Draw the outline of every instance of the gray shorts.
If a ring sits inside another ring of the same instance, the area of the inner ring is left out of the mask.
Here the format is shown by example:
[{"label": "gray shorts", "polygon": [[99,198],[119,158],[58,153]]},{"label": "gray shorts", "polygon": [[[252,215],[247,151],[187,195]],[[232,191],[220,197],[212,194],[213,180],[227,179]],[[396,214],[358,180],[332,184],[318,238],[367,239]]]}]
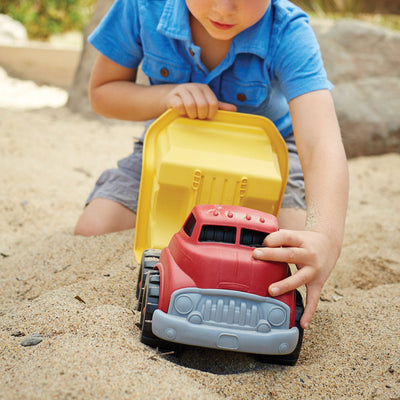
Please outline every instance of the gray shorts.
[{"label": "gray shorts", "polygon": [[[88,198],[86,204],[89,204],[94,198],[103,198],[115,201],[121,204],[136,213],[137,207],[141,175],[142,161],[143,142],[140,140],[135,142],[134,151],[131,155],[118,161],[117,168],[109,169],[103,172],[97,181],[94,188]],[[304,179],[294,139],[294,135],[290,134],[285,139],[288,148],[289,156],[289,177],[282,203],[282,208],[296,208],[305,209]]]}]

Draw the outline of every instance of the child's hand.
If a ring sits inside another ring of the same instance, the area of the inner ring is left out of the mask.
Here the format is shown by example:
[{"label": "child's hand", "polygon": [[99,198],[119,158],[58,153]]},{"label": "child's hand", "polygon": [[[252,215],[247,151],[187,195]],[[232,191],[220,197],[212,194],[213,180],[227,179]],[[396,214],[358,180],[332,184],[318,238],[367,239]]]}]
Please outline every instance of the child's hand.
[{"label": "child's hand", "polygon": [[229,111],[236,111],[236,106],[227,103],[219,102],[215,95],[208,85],[197,83],[187,83],[185,84],[180,84],[176,86],[167,94],[166,98],[167,108],[172,107],[181,115],[191,118],[206,119],[212,119],[215,115],[218,109]]},{"label": "child's hand", "polygon": [[307,328],[317,307],[322,288],[329,276],[336,263],[339,253],[328,236],[320,232],[310,231],[279,230],[267,236],[264,242],[265,247],[254,250],[254,257],[261,260],[276,261],[296,264],[298,271],[291,276],[283,280],[273,284],[269,288],[269,295],[276,296],[297,288],[304,284],[307,290],[306,303],[305,309],[300,322],[303,328]]}]

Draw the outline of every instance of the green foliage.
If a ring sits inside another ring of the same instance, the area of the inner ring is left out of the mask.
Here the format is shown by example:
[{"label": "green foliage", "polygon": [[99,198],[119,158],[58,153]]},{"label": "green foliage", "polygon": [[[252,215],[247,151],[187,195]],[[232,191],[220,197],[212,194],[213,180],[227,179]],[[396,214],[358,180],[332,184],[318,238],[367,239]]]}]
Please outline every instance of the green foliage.
[{"label": "green foliage", "polygon": [[293,2],[297,4],[301,7],[309,11],[311,11],[317,14],[325,14],[333,12],[337,12],[349,14],[349,13],[356,14],[360,12],[361,7],[363,4],[363,0],[311,0],[293,0]]},{"label": "green foliage", "polygon": [[19,21],[26,27],[29,37],[39,39],[44,39],[53,34],[61,33],[72,30],[82,30],[89,20],[96,0],[2,0],[0,4],[0,12],[8,15],[14,19]]}]

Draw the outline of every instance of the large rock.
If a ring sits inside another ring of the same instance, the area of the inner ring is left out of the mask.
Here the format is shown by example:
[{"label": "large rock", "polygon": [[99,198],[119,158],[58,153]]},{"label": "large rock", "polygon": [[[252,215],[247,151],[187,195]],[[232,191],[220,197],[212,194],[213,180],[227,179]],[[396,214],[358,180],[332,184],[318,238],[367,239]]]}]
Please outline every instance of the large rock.
[{"label": "large rock", "polygon": [[313,21],[313,27],[319,40],[328,76],[335,86],[333,93],[344,142],[348,157],[377,154],[400,151],[400,33],[355,20],[344,19],[336,22],[330,21]]}]

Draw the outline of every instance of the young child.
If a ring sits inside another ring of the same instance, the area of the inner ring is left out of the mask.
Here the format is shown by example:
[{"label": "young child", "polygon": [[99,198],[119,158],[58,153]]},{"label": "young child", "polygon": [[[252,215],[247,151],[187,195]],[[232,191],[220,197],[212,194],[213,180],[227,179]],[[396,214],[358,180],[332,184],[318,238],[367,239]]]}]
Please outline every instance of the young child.
[{"label": "young child", "polygon": [[[295,263],[298,270],[294,275],[270,286],[269,292],[272,297],[306,284],[307,291],[306,306],[301,321],[302,328],[307,328],[317,307],[322,287],[333,269],[341,251],[348,194],[348,176],[346,159],[330,91],[332,86],[326,76],[317,42],[304,12],[286,0],[117,0],[89,40],[100,53],[93,68],[89,89],[91,103],[94,111],[107,117],[125,120],[152,120],[171,107],[189,118],[212,119],[218,109],[258,114],[271,118],[285,139],[289,150],[290,176],[279,217],[281,230],[265,238],[265,247],[254,250],[257,259]],[[75,234],[96,235],[134,227],[141,170],[142,141],[138,141],[132,155],[118,162],[118,168],[105,171],[99,179],[75,228]],[[150,81],[150,86],[135,84],[139,62]]]}]

